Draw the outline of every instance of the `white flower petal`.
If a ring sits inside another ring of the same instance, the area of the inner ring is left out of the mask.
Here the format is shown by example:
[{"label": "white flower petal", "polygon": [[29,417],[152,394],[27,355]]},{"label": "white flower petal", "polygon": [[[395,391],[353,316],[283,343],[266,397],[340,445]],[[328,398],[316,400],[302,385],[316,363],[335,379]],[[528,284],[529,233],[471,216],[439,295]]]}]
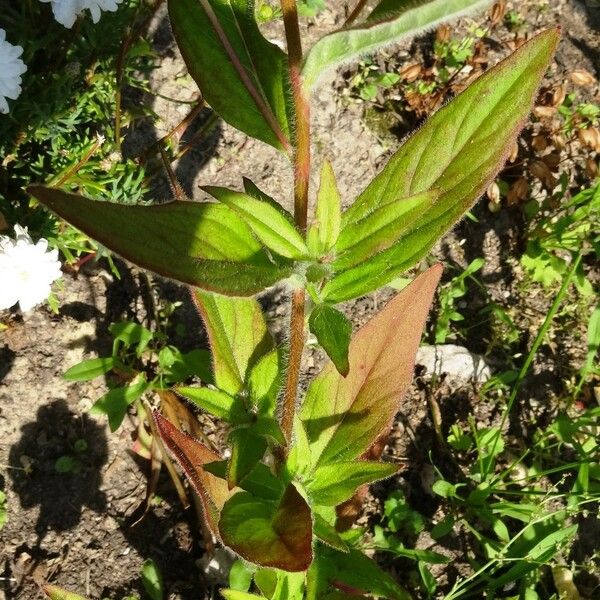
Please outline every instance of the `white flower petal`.
[{"label": "white flower petal", "polygon": [[41,0],[52,3],[52,8],[55,19],[64,26],[68,28],[72,27],[76,20],[85,10],[89,10],[91,14],[93,22],[96,23],[100,20],[102,10],[115,11],[122,0]]},{"label": "white flower petal", "polygon": [[20,58],[23,51],[22,46],[15,46],[6,41],[6,33],[4,29],[0,29],[0,113],[6,114],[10,111],[6,97],[16,101],[21,92],[21,75],[28,69]]},{"label": "white flower petal", "polygon": [[52,283],[62,275],[56,249],[48,251],[48,241],[42,238],[34,243],[26,228],[16,225],[14,240],[5,236],[0,236],[0,271],[2,275],[2,286],[0,286],[0,308],[8,308],[18,302],[22,311],[27,311],[40,303],[45,301],[50,293]]}]

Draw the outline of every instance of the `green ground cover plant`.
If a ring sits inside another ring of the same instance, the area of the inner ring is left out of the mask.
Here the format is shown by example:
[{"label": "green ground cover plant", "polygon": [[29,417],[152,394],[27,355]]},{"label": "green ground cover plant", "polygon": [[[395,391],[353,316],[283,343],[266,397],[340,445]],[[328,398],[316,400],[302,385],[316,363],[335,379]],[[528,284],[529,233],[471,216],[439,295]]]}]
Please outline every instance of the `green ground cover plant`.
[{"label": "green ground cover plant", "polygon": [[[242,189],[204,188],[214,201],[194,202],[180,196],[166,204],[118,203],[119,196],[98,198],[97,190],[57,180],[26,188],[35,199],[98,243],[141,267],[189,286],[209,337],[213,370],[206,369],[206,355],[184,356],[158,335],[132,322],[113,325],[113,354],[75,366],[66,375],[74,381],[114,371],[123,380],[96,403],[115,430],[132,404],[143,422],[140,433],[151,456],[162,455],[171,473],[176,473],[167,456],[174,456],[199,501],[207,531],[241,557],[229,588],[221,592],[226,599],[312,599],[369,596],[404,600],[410,594],[363,552],[362,530],[353,527],[368,483],[394,476],[399,465],[380,460],[385,439],[412,377],[415,355],[442,269],[438,263],[424,270],[357,332],[336,305],[375,291],[420,264],[435,242],[467,212],[500,171],[528,114],[560,35],[553,29],[537,35],[475,81],[410,136],[353,202],[341,198],[333,169],[327,161],[315,167],[321,172],[314,213],[309,216],[308,197],[311,166],[310,96],[324,72],[488,3],[479,0],[423,1],[382,0],[370,13],[360,1],[346,24],[303,51],[296,0],[281,0],[288,52],[269,42],[258,29],[253,3],[242,0],[168,0],[170,23],[189,71],[212,109],[236,128],[288,155],[294,173],[293,214],[245,177]],[[287,342],[276,346],[255,295],[283,281],[292,296]],[[476,488],[497,477],[494,460],[502,449],[500,429],[466,434],[461,443],[477,456]],[[229,428],[230,455],[226,458],[208,444],[183,399],[222,420]],[[307,325],[331,360],[299,398],[300,369]],[[424,587],[433,594],[434,586],[427,565],[439,557],[412,551],[382,533],[376,540],[380,548],[417,559]],[[439,480],[435,492],[460,502],[462,484]],[[542,560],[560,541],[526,547],[533,560]],[[403,500],[398,497],[385,516],[400,533],[404,517],[393,517]],[[159,393],[154,409],[139,399],[150,388]],[[521,533],[546,519],[536,513]],[[202,385],[184,385],[190,374],[200,377]],[[490,561],[501,548],[491,540]],[[425,525],[412,518],[413,531]],[[318,10],[319,2],[302,4]]]},{"label": "green ground cover plant", "polygon": [[0,26],[9,30],[11,42],[23,48],[23,61],[27,66],[21,95],[11,106],[11,112],[0,120],[0,233],[10,229],[17,223],[28,228],[33,237],[48,239],[50,247],[58,248],[68,263],[75,263],[83,254],[93,253],[108,256],[95,242],[56,219],[27,194],[24,188],[31,183],[45,183],[79,191],[114,202],[137,203],[147,199],[147,167],[132,158],[123,159],[121,151],[122,129],[144,119],[153,119],[152,111],[143,107],[123,106],[120,101],[122,89],[142,93],[148,91],[147,78],[155,57],[147,41],[137,34],[138,29],[159,3],[148,3],[137,0],[125,0],[116,12],[107,12],[97,24],[86,18],[80,20],[69,31],[51,17],[50,5],[36,1],[7,3],[0,16]]}]

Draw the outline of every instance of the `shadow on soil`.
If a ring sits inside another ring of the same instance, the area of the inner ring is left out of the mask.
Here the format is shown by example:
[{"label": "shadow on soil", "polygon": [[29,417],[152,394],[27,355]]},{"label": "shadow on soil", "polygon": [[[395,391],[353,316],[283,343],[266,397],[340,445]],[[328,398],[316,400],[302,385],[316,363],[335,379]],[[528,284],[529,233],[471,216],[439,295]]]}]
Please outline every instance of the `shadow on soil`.
[{"label": "shadow on soil", "polygon": [[9,463],[16,468],[10,471],[14,490],[19,496],[21,507],[27,511],[39,505],[39,515],[34,529],[42,542],[47,530],[64,531],[78,525],[84,506],[98,512],[106,510],[106,499],[99,489],[101,482],[101,472],[108,458],[107,440],[103,428],[85,414],[80,416],[71,411],[64,400],[58,400],[39,408],[35,420],[22,426],[20,440],[10,450]]}]

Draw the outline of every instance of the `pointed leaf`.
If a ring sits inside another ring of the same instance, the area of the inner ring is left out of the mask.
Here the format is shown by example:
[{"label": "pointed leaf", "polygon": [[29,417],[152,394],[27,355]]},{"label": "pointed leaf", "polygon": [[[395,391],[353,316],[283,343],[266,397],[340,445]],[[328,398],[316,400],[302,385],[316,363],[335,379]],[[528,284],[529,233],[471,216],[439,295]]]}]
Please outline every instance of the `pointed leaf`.
[{"label": "pointed leaf", "polygon": [[116,363],[115,357],[107,357],[103,358],[97,358],[85,360],[69,368],[63,375],[64,379],[71,381],[86,381],[104,374],[112,370]]},{"label": "pointed leaf", "polygon": [[260,306],[254,298],[231,298],[194,289],[194,298],[201,314],[207,330],[213,354],[215,381],[219,388],[231,395],[239,393],[243,388],[250,370],[264,354],[272,349],[272,339],[268,331]]},{"label": "pointed leaf", "polygon": [[388,19],[392,17],[396,17],[401,14],[409,10],[422,5],[435,2],[435,0],[381,0],[375,7],[366,20],[368,22],[374,22]]},{"label": "pointed leaf", "polygon": [[285,445],[285,438],[281,429],[278,418],[267,415],[261,415],[256,418],[256,421],[252,423],[250,427],[254,433],[254,434],[262,437],[266,439],[268,443],[278,445]]},{"label": "pointed leaf", "polygon": [[229,574],[229,584],[233,590],[246,592],[250,589],[255,569],[242,560],[238,558],[231,567]]},{"label": "pointed leaf", "polygon": [[345,376],[348,374],[349,367],[348,358],[348,349],[352,333],[352,325],[345,315],[336,309],[326,304],[320,304],[315,306],[311,312],[309,319],[309,323],[310,331],[316,336],[318,341],[334,364],[339,373]]},{"label": "pointed leaf", "polygon": [[175,458],[185,474],[192,487],[201,499],[207,523],[213,534],[218,535],[218,526],[219,514],[230,494],[227,484],[224,480],[215,476],[204,469],[203,465],[220,460],[218,455],[195,439],[180,430],[158,412],[154,410],[153,417],[158,431],[163,442]]},{"label": "pointed leaf", "polygon": [[356,549],[351,549],[349,553],[343,553],[321,545],[317,550],[316,555],[307,577],[307,600],[320,600],[325,597],[325,593],[330,585],[362,597],[366,595],[393,600],[411,600],[411,596],[371,559]]},{"label": "pointed leaf", "polygon": [[43,590],[50,600],[87,600],[81,596],[71,592],[69,592],[55,585],[45,584],[43,586]]},{"label": "pointed leaf", "polygon": [[310,385],[300,413],[311,445],[313,467],[337,461],[351,461],[368,449],[389,426],[412,379],[415,356],[432,299],[442,270],[437,264],[418,277],[395,297],[387,306],[356,333],[350,345],[349,356],[350,369],[346,379],[342,377],[330,362]]},{"label": "pointed leaf", "polygon": [[427,209],[431,207],[438,194],[435,190],[428,190],[412,197],[391,202],[375,210],[356,222],[347,223],[343,229],[336,245],[336,257],[331,266],[335,271],[342,271],[362,263],[377,253],[388,248],[400,239],[405,232],[411,229],[416,220],[424,214]]},{"label": "pointed leaf", "polygon": [[557,30],[552,29],[538,35],[522,46],[506,59],[483,75],[458,96],[429,119],[400,149],[342,217],[343,228],[359,221],[398,198],[404,198],[433,189],[438,190],[439,196],[397,243],[376,255],[366,263],[335,275],[322,289],[322,297],[331,302],[337,302],[364,294],[386,284],[425,255],[438,238],[454,224],[482,193],[500,170],[530,110],[538,86],[549,63],[559,38]]},{"label": "pointed leaf", "polygon": [[281,353],[276,349],[274,349],[259,360],[252,368],[248,377],[248,390],[251,403],[257,408],[258,414],[265,415],[275,415],[276,403],[281,385],[282,369],[282,360]]},{"label": "pointed leaf", "polygon": [[237,192],[226,188],[205,185],[204,190],[222,203],[226,205],[239,215],[242,220],[248,225],[263,244],[283,257],[300,260],[307,257],[309,253],[306,244],[298,231],[281,212],[270,203],[241,192]]},{"label": "pointed leaf", "polygon": [[259,188],[256,184],[244,176],[243,179],[244,190],[246,194],[260,201],[268,204],[275,209],[294,227],[295,227],[294,217],[278,202]]},{"label": "pointed leaf", "polygon": [[223,542],[243,558],[264,567],[272,567],[293,572],[306,570],[312,561],[312,521],[310,508],[293,484],[289,484],[279,502],[275,503],[256,497],[245,491],[239,492],[226,502],[221,514],[219,528]]},{"label": "pointed leaf", "polygon": [[305,473],[309,472],[311,467],[311,458],[310,443],[307,436],[304,425],[298,415],[294,414],[293,437],[293,443],[288,455],[286,463],[286,470],[291,479],[295,477],[302,479]]},{"label": "pointed leaf", "polygon": [[177,393],[191,401],[200,408],[221,419],[233,424],[240,424],[248,421],[248,415],[240,399],[220,390],[203,387],[178,387],[174,389]]},{"label": "pointed leaf", "polygon": [[229,440],[231,447],[231,456],[228,463],[227,474],[227,481],[230,490],[239,485],[242,480],[255,468],[264,455],[267,448],[267,444],[265,439],[256,435],[252,429],[246,428],[240,428],[234,430],[230,433]]},{"label": "pointed leaf", "polygon": [[365,295],[377,289],[386,285],[426,256],[433,244],[439,239],[446,229],[446,220],[442,217],[438,221],[418,229],[402,238],[400,242],[377,254],[363,263],[333,276],[323,287],[320,293],[321,298],[328,302],[337,303]]},{"label": "pointed leaf", "polygon": [[330,162],[326,160],[323,164],[316,203],[315,220],[309,229],[307,237],[308,245],[313,256],[323,256],[333,247],[337,240],[340,232],[341,212],[341,198],[338,190],[334,172]]},{"label": "pointed leaf", "polygon": [[292,274],[289,266],[280,266],[273,263],[248,226],[232,211],[222,204],[204,202],[176,201],[150,206],[120,204],[96,201],[57,189],[40,186],[29,186],[27,191],[59,216],[108,248],[139,266],[167,277],[202,288],[232,295],[251,295]]},{"label": "pointed leaf", "polygon": [[164,596],[164,588],[162,575],[156,564],[152,559],[148,559],[143,564],[141,572],[141,577],[144,588],[151,600],[163,600]]},{"label": "pointed leaf", "polygon": [[125,386],[111,389],[97,400],[90,409],[90,414],[104,414],[108,417],[109,425],[111,432],[116,431],[120,426],[127,412],[128,407],[135,401],[140,398],[150,385],[143,375],[139,375],[131,382]]},{"label": "pointed leaf", "polygon": [[319,514],[315,511],[314,518],[314,533],[316,537],[327,545],[341,552],[349,552],[349,547],[341,537],[333,526],[329,523]]},{"label": "pointed leaf", "polygon": [[254,3],[250,0],[169,0],[168,7],[173,32],[189,71],[209,104],[224,120],[245,133],[280,149],[289,150],[290,126],[288,116],[291,112],[287,62],[285,53],[264,38],[259,30],[254,17]]},{"label": "pointed leaf", "polygon": [[412,8],[398,15],[394,11],[384,20],[380,19],[349,28],[338,30],[323,37],[315,43],[306,56],[302,72],[306,89],[311,89],[322,74],[331,69],[377,51],[382,48],[410,36],[415,36],[427,29],[432,29],[442,22],[460,17],[469,12],[484,8],[491,0],[434,0],[426,3],[420,2],[412,3]]},{"label": "pointed leaf", "polygon": [[389,477],[398,472],[399,466],[389,463],[362,461],[337,463],[320,466],[315,472],[312,479],[307,483],[306,488],[308,495],[316,505],[335,506],[349,499],[359,486]]},{"label": "pointed leaf", "polygon": [[266,598],[263,596],[257,595],[250,593],[232,589],[220,589],[219,592],[226,600],[263,600]]},{"label": "pointed leaf", "polygon": [[[239,482],[239,487],[244,490],[249,492],[254,496],[268,500],[277,501],[281,498],[284,490],[284,484],[277,477],[273,475],[269,468],[263,463],[258,463],[252,471]],[[226,479],[227,475],[227,461],[215,461],[217,462],[208,463],[204,466],[205,470],[222,479]]]}]

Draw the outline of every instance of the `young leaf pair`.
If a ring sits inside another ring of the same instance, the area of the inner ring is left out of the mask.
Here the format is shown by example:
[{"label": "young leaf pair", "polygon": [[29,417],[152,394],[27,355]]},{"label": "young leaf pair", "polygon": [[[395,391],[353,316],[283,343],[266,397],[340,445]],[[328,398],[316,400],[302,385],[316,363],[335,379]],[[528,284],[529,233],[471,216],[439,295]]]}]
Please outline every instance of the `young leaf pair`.
[{"label": "young leaf pair", "polygon": [[147,269],[194,286],[225,295],[249,296],[295,273],[304,276],[307,287],[321,303],[334,304],[369,293],[386,284],[422,259],[440,236],[452,226],[477,199],[501,167],[525,119],[559,36],[554,29],[539,34],[481,77],[438,112],[402,145],[382,170],[338,220],[333,209],[336,193],[327,166],[324,170],[322,200],[317,210],[318,216],[305,242],[281,207],[246,180],[245,193],[209,187],[222,203],[173,202],[152,206],[124,206],[102,203],[50,188],[31,186],[29,191],[52,210],[123,257]]}]

